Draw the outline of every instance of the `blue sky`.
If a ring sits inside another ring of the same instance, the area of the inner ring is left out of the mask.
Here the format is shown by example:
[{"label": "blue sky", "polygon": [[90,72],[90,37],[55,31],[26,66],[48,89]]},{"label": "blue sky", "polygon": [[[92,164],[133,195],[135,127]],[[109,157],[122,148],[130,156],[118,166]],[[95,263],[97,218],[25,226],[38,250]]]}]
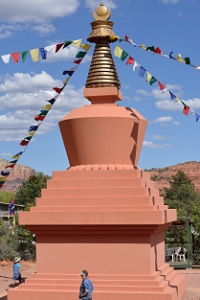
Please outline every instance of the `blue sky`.
[{"label": "blue sky", "polygon": [[[194,116],[185,116],[182,112],[183,106],[180,101],[176,104],[171,100],[168,92],[162,94],[158,87],[157,83],[151,86],[145,82],[145,78],[138,77],[138,68],[133,73],[132,66],[128,66],[113,54],[117,70],[120,78],[123,98],[119,105],[132,107],[139,111],[149,122],[139,162],[139,166],[144,169],[164,167],[188,161],[199,161],[199,145],[200,119],[197,123]],[[19,144],[26,134],[30,125],[35,124],[34,117],[45,103],[54,94],[51,89],[55,86],[61,87],[64,79],[62,72],[75,66],[72,62],[77,52],[77,47],[70,46],[56,53],[48,52],[47,61],[32,62],[29,54],[24,64],[21,60],[15,64],[12,59],[6,65],[0,57],[0,157],[7,160],[11,160],[10,156],[15,154],[23,149]],[[172,50],[174,56],[190,57],[191,63],[200,66],[200,43],[199,36],[200,20],[199,16],[200,4],[198,0],[108,0],[103,3],[112,10],[111,19],[114,23],[114,33],[123,38],[126,34],[137,44],[159,47],[167,56]],[[16,1],[10,0],[5,1],[0,0],[1,5],[0,16],[0,56],[60,43],[69,40],[81,39],[86,43],[91,30],[90,24],[93,20],[91,11],[99,6],[100,1],[92,0],[36,0],[32,2],[21,0]],[[69,165],[58,126],[58,122],[71,110],[87,103],[83,96],[83,92],[94,48],[93,44],[89,51],[56,102],[18,162],[20,164],[25,165],[49,175],[55,170],[65,170]],[[200,114],[200,71],[192,67],[142,49],[125,42],[116,42],[111,47],[113,53],[116,45],[120,46],[142,66],[196,112]]]}]

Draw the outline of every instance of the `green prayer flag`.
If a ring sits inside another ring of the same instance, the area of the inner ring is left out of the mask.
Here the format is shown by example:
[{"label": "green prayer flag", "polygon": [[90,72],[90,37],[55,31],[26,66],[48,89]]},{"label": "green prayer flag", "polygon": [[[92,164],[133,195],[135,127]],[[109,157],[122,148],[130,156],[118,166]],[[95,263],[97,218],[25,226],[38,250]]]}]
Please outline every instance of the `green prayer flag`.
[{"label": "green prayer flag", "polygon": [[76,55],[76,58],[83,58],[86,54],[86,52],[80,51],[78,51]]},{"label": "green prayer flag", "polygon": [[152,76],[150,82],[149,81],[150,85],[152,85],[158,80],[156,78]]},{"label": "green prayer flag", "polygon": [[65,40],[64,45],[62,49],[65,48],[73,42],[71,41],[66,41]]},{"label": "green prayer flag", "polygon": [[39,114],[39,116],[46,116],[47,115],[49,111],[47,110],[41,110]]},{"label": "green prayer flag", "polygon": [[120,58],[122,62],[123,61],[128,57],[128,54],[124,51],[123,51]]},{"label": "green prayer flag", "polygon": [[0,185],[3,185],[5,182],[6,181],[0,181]]},{"label": "green prayer flag", "polygon": [[21,53],[23,63],[26,59],[29,52],[30,51],[24,51],[22,52]]},{"label": "green prayer flag", "polygon": [[154,52],[155,50],[154,46],[150,46],[146,48],[146,51],[149,50]]},{"label": "green prayer flag", "polygon": [[191,64],[190,59],[189,57],[185,57],[184,59],[186,64],[190,65]]},{"label": "green prayer flag", "polygon": [[26,140],[30,141],[31,140],[33,136],[27,136],[26,138],[25,136],[25,140]]},{"label": "green prayer flag", "polygon": [[17,159],[15,160],[9,161],[9,164],[14,164],[19,160]]}]

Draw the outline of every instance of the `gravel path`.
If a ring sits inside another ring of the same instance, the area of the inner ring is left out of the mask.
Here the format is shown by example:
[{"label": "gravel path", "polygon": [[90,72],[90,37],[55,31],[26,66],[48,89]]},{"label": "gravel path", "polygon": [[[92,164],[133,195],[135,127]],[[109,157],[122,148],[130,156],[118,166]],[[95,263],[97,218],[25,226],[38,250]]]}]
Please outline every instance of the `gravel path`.
[{"label": "gravel path", "polygon": [[[181,270],[178,272],[186,274],[187,282],[187,289],[182,299],[183,300],[200,300],[200,269],[194,270],[196,269],[188,269],[184,270]],[[0,266],[0,300],[7,300],[6,293],[7,295],[7,290],[12,287],[13,280],[12,279],[12,264],[13,263],[9,262],[8,266],[4,266],[4,267]],[[31,274],[35,272],[35,263],[27,262],[22,262],[24,261],[20,262],[22,267],[22,278],[28,278]]]}]

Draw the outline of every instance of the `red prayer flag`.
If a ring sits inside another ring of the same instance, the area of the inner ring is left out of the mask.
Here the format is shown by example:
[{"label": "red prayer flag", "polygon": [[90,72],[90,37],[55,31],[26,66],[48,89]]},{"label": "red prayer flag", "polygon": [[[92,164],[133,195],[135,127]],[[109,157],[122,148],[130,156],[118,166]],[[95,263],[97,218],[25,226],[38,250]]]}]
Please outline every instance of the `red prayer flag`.
[{"label": "red prayer flag", "polygon": [[161,83],[158,81],[158,83],[160,90],[161,90],[165,89],[165,86]]},{"label": "red prayer flag", "polygon": [[14,164],[10,164],[5,167],[6,168],[14,168],[15,164],[14,162]]},{"label": "red prayer flag", "polygon": [[65,43],[61,43],[56,45],[55,53],[59,51],[64,44]]},{"label": "red prayer flag", "polygon": [[161,54],[162,52],[160,48],[158,46],[154,51],[154,53]]},{"label": "red prayer flag", "polygon": [[34,120],[39,121],[43,121],[46,116],[45,115],[41,115],[40,117],[40,115],[36,115],[34,119]]},{"label": "red prayer flag", "polygon": [[190,108],[191,107],[189,107],[185,105],[184,104],[183,113],[183,114],[188,115]]},{"label": "red prayer flag", "polygon": [[28,145],[29,141],[25,140],[22,140],[20,143],[21,146],[25,146]]},{"label": "red prayer flag", "polygon": [[54,90],[59,94],[62,92],[63,88],[54,87],[53,90]]},{"label": "red prayer flag", "polygon": [[126,65],[134,63],[135,60],[131,57],[129,56],[127,61],[126,64]]},{"label": "red prayer flag", "polygon": [[15,52],[17,53],[12,53],[11,55],[14,61],[15,62],[19,62],[20,52]]},{"label": "red prayer flag", "polygon": [[82,58],[77,60],[76,60],[72,63],[79,64],[80,64],[82,60]]},{"label": "red prayer flag", "polygon": [[3,186],[3,184],[0,184],[0,188],[4,187]]}]

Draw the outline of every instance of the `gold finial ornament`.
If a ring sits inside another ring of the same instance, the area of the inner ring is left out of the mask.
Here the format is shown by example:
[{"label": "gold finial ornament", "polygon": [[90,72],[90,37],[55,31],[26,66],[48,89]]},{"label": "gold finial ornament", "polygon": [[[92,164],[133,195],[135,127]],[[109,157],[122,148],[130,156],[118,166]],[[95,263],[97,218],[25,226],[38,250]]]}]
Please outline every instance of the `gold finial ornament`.
[{"label": "gold finial ornament", "polygon": [[[91,22],[92,31],[87,40],[92,43],[96,44],[93,55],[88,75],[86,82],[86,88],[107,87],[116,87],[120,90],[120,82],[114,62],[111,52],[109,44],[114,42],[118,39],[112,29],[113,25],[113,22],[108,20],[112,12],[109,10],[101,3],[99,7],[96,10],[96,12],[93,11],[93,15],[96,21]],[[116,37],[113,40],[113,36]]]},{"label": "gold finial ornament", "polygon": [[96,9],[96,13],[93,9],[92,13],[95,20],[100,21],[104,21],[109,20],[109,19],[111,15],[111,10],[106,8],[102,2],[99,7]]}]

